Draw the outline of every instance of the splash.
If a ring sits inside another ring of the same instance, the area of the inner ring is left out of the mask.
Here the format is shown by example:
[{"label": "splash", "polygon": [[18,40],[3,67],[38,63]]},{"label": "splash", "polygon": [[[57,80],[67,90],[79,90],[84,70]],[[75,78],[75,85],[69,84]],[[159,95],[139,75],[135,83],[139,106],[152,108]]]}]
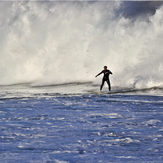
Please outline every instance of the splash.
[{"label": "splash", "polygon": [[144,87],[163,86],[163,66],[162,62],[163,58],[163,48],[162,44],[163,40],[163,7],[158,8],[156,13],[148,18],[149,21],[138,18],[133,21],[132,18],[124,17],[121,11],[122,2],[1,2],[0,5],[0,30],[1,34],[0,43],[1,47],[0,52],[0,74],[1,78],[0,85],[23,83],[30,83],[33,85],[40,85],[59,84],[75,82],[85,82],[90,81],[95,83],[99,83],[101,79],[99,78],[95,80],[94,76],[102,70],[105,64],[114,74],[111,78],[112,86],[131,87],[139,88]]}]

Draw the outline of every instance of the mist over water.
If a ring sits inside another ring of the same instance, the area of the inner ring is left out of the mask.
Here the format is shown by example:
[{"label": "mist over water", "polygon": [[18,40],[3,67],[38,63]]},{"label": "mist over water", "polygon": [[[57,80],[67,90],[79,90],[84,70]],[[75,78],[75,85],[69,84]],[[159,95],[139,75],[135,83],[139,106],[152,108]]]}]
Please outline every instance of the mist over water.
[{"label": "mist over water", "polygon": [[40,85],[59,84],[75,82],[85,82],[90,81],[96,84],[101,82],[101,78],[94,79],[94,76],[102,70],[105,64],[114,73],[111,77],[112,86],[129,87],[143,88],[144,87],[163,86],[163,66],[162,62],[163,58],[163,7],[159,7],[154,14],[147,17],[139,16],[134,18],[124,15],[122,8],[125,4],[122,2],[0,2],[0,31],[1,35],[0,40],[0,77],[1,75],[0,85],[23,83],[30,83],[33,85]]}]

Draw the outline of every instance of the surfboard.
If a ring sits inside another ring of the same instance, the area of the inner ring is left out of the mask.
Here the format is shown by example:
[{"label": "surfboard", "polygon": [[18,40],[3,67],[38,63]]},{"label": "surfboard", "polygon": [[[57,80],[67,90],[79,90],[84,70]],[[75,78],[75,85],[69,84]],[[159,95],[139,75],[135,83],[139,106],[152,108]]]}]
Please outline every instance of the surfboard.
[{"label": "surfboard", "polygon": [[100,92],[102,93],[98,92],[92,90],[87,91],[90,92],[94,94],[102,95],[111,94],[115,94],[124,93],[133,92],[131,91],[116,91],[104,92]]},{"label": "surfboard", "polygon": [[106,92],[106,91],[99,93],[101,92],[92,91],[94,90],[90,90],[87,92],[90,92],[94,94],[103,95],[101,94],[105,95],[104,94],[106,95],[107,94],[111,94],[122,93],[118,91],[114,91]]},{"label": "surfboard", "polygon": [[107,94],[105,93],[102,92],[102,93],[91,90],[88,91],[94,94],[100,94],[98,95],[103,94]]}]

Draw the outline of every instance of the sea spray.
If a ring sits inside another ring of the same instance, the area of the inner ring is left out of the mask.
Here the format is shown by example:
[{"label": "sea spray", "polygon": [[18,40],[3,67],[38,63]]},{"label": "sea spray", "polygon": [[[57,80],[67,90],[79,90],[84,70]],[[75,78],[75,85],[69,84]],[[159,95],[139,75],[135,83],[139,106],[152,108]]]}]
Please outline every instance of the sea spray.
[{"label": "sea spray", "polygon": [[30,83],[33,85],[44,85],[59,84],[77,82],[85,82],[90,81],[96,84],[100,82],[100,77],[95,80],[94,76],[102,70],[104,65],[107,65],[109,69],[113,72],[111,79],[112,86],[129,87],[134,87],[138,88],[145,87],[162,86],[163,77],[162,73],[163,67],[162,63],[163,57],[162,53],[163,51],[162,43],[163,39],[163,18],[163,7],[158,8],[155,14],[145,19],[136,18],[133,22],[132,18],[124,17],[121,9],[123,2],[0,2],[1,14],[0,30],[1,34],[0,43],[0,67],[1,85],[21,83]]}]

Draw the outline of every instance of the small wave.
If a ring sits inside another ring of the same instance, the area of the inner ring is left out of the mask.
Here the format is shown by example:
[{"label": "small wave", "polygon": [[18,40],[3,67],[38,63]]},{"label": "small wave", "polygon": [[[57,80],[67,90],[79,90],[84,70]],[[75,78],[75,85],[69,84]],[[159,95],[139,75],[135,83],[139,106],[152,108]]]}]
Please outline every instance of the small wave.
[{"label": "small wave", "polygon": [[87,84],[92,85],[92,82],[91,81],[85,82],[77,82],[73,81],[75,82],[69,82],[54,84],[32,84],[31,87],[47,87],[60,86],[70,86],[83,85],[89,85]]},{"label": "small wave", "polygon": [[108,93],[110,94],[125,93],[135,93],[142,92],[157,91],[162,91],[163,89],[163,87],[151,87],[149,88],[139,88],[141,89],[133,88],[117,88],[110,92]]}]

